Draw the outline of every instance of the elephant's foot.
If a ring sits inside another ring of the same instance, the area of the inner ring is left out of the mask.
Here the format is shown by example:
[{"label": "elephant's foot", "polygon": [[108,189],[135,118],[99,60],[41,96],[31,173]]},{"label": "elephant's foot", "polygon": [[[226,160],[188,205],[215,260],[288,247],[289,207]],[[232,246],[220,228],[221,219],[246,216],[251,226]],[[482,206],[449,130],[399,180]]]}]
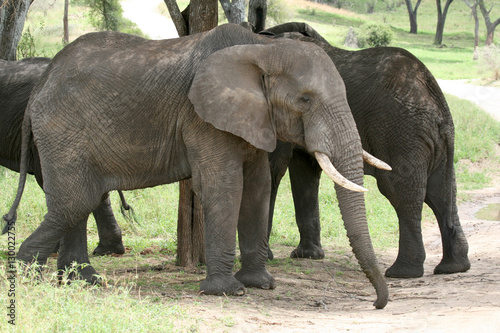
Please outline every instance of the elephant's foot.
[{"label": "elephant's foot", "polygon": [[104,255],[119,254],[123,254],[125,253],[125,249],[123,244],[121,240],[111,243],[103,244],[103,242],[99,242],[98,246],[94,249],[93,254],[94,255],[102,256]]},{"label": "elephant's foot", "polygon": [[434,274],[449,274],[461,272],[465,272],[469,270],[471,266],[469,259],[466,257],[464,258],[459,259],[461,260],[451,260],[449,259],[447,260],[443,258],[441,262],[436,266],[434,270]]},{"label": "elephant's foot", "polygon": [[201,283],[200,286],[200,292],[204,294],[211,295],[219,295],[217,296],[228,295],[241,296],[245,294],[246,290],[245,286],[232,275],[227,276],[225,275],[216,274],[207,276]]},{"label": "elephant's foot", "polygon": [[452,235],[449,241],[445,241],[445,246],[443,246],[443,257],[440,263],[434,268],[434,274],[449,274],[468,271],[471,266],[468,256],[468,244],[461,227],[457,226],[450,231]]},{"label": "elephant's foot", "polygon": [[413,263],[409,264],[410,263],[404,263],[398,260],[390,267],[386,270],[385,275],[386,277],[397,278],[415,278],[423,276],[424,272],[423,263],[417,264]]},{"label": "elephant's foot", "polygon": [[297,258],[318,259],[323,259],[325,256],[324,252],[321,247],[317,245],[313,245],[307,246],[299,245],[298,247],[291,252],[290,257],[293,258]]},{"label": "elephant's foot", "polygon": [[257,270],[245,269],[243,268],[235,274],[235,278],[239,281],[246,287],[253,287],[267,290],[270,289],[274,289],[276,285],[275,279],[271,275],[264,267],[262,270]]},{"label": "elephant's foot", "polygon": [[[69,269],[67,276],[67,283],[71,283],[71,281],[76,280],[82,280],[86,282],[91,285],[102,285],[102,280],[99,276],[97,272],[91,265],[87,264],[78,265]],[[62,283],[65,272],[68,268],[63,269],[59,268],[58,276],[60,284]]]}]

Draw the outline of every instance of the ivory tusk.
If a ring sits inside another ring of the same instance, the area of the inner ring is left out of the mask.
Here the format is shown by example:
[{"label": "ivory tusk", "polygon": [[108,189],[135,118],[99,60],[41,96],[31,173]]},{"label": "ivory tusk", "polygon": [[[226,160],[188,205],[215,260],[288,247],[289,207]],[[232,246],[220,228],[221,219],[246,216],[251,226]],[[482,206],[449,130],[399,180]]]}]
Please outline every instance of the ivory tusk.
[{"label": "ivory tusk", "polygon": [[390,171],[393,169],[388,164],[370,154],[364,150],[363,151],[363,160],[367,163],[379,169],[384,170]]},{"label": "ivory tusk", "polygon": [[348,180],[337,171],[331,162],[328,156],[322,153],[314,152],[314,154],[319,164],[323,170],[329,177],[333,181],[339,185],[347,189],[357,192],[365,192],[369,190],[352,182]]}]

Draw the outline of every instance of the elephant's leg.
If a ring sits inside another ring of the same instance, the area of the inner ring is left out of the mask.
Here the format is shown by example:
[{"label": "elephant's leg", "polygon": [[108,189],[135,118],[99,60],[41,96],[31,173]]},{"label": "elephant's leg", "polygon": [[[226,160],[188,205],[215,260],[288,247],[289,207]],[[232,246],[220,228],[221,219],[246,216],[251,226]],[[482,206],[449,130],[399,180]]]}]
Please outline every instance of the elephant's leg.
[{"label": "elephant's leg", "polygon": [[321,173],[321,169],[315,159],[305,152],[300,150],[295,149],[289,165],[289,172],[292,191],[295,209],[296,220],[300,235],[300,242],[297,248],[292,251],[291,258],[303,258],[320,259],[324,258],[324,251],[322,250],[320,236],[321,229],[319,211],[318,192]]},{"label": "elephant's leg", "polygon": [[48,258],[53,252],[60,240],[68,229],[66,228],[60,228],[53,214],[49,212],[45,216],[44,220],[38,227],[21,245],[17,254],[17,259],[26,263],[29,264],[36,261],[41,265],[45,264]]},{"label": "elephant's leg", "polygon": [[[220,295],[244,295],[246,291],[244,285],[235,278],[232,271],[234,266],[236,241],[236,231],[239,209],[241,202],[243,180],[236,170],[228,170],[224,176],[206,175],[201,176],[202,183],[198,177],[193,177],[193,187],[196,193],[201,197],[204,216],[205,248],[207,276],[200,284],[200,291],[205,294]],[[222,165],[219,170],[224,170]],[[201,188],[201,196],[199,191]]]},{"label": "elephant's leg", "polygon": [[421,277],[424,272],[425,251],[422,238],[421,221],[424,198],[425,198],[425,181],[421,180],[426,177],[418,177],[415,173],[409,172],[404,174],[410,179],[402,177],[396,173],[392,174],[386,173],[382,176],[377,177],[378,186],[382,194],[387,197],[396,211],[399,221],[399,252],[396,260],[390,268],[388,268],[385,274],[387,277],[404,278]]},{"label": "elephant's leg", "polygon": [[82,279],[91,284],[95,284],[99,282],[96,271],[90,264],[87,246],[87,233],[86,229],[87,225],[87,217],[77,223],[78,224],[64,235],[60,243],[59,253],[57,263],[60,276],[64,270],[71,268],[73,264],[77,264],[74,271],[71,271],[68,277],[70,279]]},{"label": "elephant's leg", "polygon": [[[268,239],[269,241],[272,229],[274,212],[275,204],[279,186],[282,178],[285,174],[288,167],[289,162],[292,156],[293,145],[289,143],[278,141],[277,146],[274,152],[269,153],[269,159],[271,174],[271,192],[269,209],[268,230]],[[275,258],[269,245],[268,252],[268,259],[271,260]]]},{"label": "elephant's leg", "polygon": [[437,218],[441,234],[443,253],[443,257],[440,263],[434,269],[434,274],[447,274],[459,272],[464,272],[470,269],[470,262],[468,258],[468,244],[464,233],[460,224],[456,202],[456,186],[454,172],[450,171],[446,172],[444,162],[436,171],[432,173],[428,180],[427,191],[425,202],[430,206]]},{"label": "elephant's leg", "polygon": [[[40,226],[22,243],[17,257],[23,261],[30,262],[37,258],[39,262],[45,262],[57,243],[61,240],[59,251],[58,267],[61,268],[73,261],[80,264],[89,262],[87,253],[86,236],[86,222],[89,215],[99,204],[105,191],[100,192],[92,185],[103,184],[102,180],[93,179],[90,172],[71,173],[66,171],[60,166],[56,168],[49,164],[44,169],[43,178],[48,212]],[[96,272],[88,265],[84,272],[86,281],[92,282],[91,275]],[[88,170],[82,166],[72,166],[70,170]],[[60,161],[64,159],[59,156],[53,160]]]},{"label": "elephant's leg", "polygon": [[96,255],[119,254],[125,253],[125,251],[122,240],[121,230],[117,223],[111,207],[111,203],[108,192],[103,197],[102,201],[96,210],[92,211],[95,218],[99,237],[99,245],[94,249],[93,254]]},{"label": "elephant's leg", "polygon": [[255,287],[265,289],[275,289],[275,279],[270,275],[265,266],[268,256],[267,222],[271,184],[270,180],[269,167],[267,156],[263,151],[259,151],[252,162],[248,164],[244,171],[244,178],[243,191],[238,224],[239,245],[240,245],[242,267],[234,276],[247,287]]}]

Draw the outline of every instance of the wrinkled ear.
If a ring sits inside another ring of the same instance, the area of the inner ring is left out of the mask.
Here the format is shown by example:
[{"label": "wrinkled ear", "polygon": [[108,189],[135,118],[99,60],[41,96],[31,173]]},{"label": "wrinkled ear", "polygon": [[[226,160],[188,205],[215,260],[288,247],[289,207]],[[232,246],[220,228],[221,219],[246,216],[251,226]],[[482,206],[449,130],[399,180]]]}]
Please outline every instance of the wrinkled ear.
[{"label": "wrinkled ear", "polygon": [[210,55],[200,66],[196,73],[188,95],[195,108],[196,113],[205,121],[211,124],[218,129],[229,132],[242,138],[257,148],[272,152],[276,146],[276,134],[267,99],[263,80],[264,72],[258,64],[258,60],[266,50],[266,45],[239,45],[220,50]]}]

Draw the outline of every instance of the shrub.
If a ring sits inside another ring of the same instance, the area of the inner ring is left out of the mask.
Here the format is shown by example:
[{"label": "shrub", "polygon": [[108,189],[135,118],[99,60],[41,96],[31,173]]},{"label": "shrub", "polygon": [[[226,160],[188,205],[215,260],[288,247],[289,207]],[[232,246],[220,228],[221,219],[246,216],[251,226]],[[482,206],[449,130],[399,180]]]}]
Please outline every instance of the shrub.
[{"label": "shrub", "polygon": [[361,47],[370,46],[368,47],[388,46],[392,41],[395,35],[389,25],[384,24],[372,23],[367,23],[361,26],[358,34],[358,38],[359,46]]},{"label": "shrub", "polygon": [[494,80],[500,80],[500,48],[493,44],[480,49],[478,53],[479,57],[479,70],[480,74],[484,74],[490,78]]}]

